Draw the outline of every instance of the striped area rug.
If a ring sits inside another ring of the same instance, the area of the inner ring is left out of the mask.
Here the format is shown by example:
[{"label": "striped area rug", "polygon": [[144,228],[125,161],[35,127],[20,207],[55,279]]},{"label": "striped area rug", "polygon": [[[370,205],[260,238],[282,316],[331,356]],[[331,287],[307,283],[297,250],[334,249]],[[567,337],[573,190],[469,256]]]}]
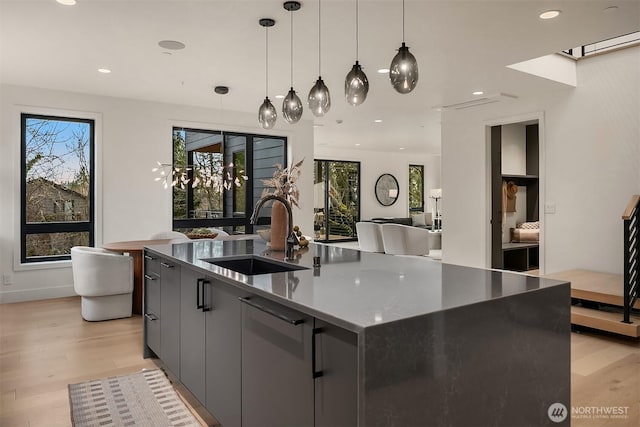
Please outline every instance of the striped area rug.
[{"label": "striped area rug", "polygon": [[201,425],[191,413],[177,394],[163,372],[158,369],[144,371],[130,375],[113,377],[76,384],[69,384],[69,393],[72,425],[76,427],[119,426],[151,426],[155,427],[168,426],[201,427]]}]

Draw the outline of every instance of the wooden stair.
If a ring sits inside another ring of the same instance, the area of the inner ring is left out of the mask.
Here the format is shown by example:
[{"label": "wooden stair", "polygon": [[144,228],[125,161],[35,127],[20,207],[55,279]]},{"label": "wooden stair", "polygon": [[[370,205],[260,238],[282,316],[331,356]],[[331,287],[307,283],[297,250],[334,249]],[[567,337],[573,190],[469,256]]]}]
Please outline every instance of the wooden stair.
[{"label": "wooden stair", "polygon": [[622,317],[622,311],[611,312],[587,308],[573,305],[571,308],[571,323],[575,325],[579,325],[615,333],[632,337],[640,337],[640,317],[636,316],[632,316],[632,323],[628,324],[621,321]]},{"label": "wooden stair", "polygon": [[[596,303],[607,304],[606,309],[591,308],[574,304],[571,309],[571,324],[579,325],[633,337],[640,337],[640,316],[631,315],[631,324],[622,323],[623,289],[623,276],[586,270],[570,270],[545,276],[549,278],[562,280],[571,282],[571,297],[580,300]],[[634,308],[640,309],[640,301],[636,301]]]}]

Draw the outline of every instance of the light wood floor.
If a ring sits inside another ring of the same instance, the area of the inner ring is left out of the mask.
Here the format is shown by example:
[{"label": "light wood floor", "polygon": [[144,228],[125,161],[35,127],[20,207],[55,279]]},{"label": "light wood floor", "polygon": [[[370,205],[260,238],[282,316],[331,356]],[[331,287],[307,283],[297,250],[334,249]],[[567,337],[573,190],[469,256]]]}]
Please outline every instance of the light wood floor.
[{"label": "light wood floor", "polygon": [[[70,425],[67,385],[93,379],[136,372],[144,368],[156,368],[154,361],[142,359],[142,321],[140,317],[103,322],[86,322],[81,319],[78,297],[0,305],[0,427],[53,427]],[[640,426],[640,341],[588,333],[572,334],[572,407],[628,407],[627,419],[573,419],[572,426]]]},{"label": "light wood floor", "polygon": [[141,316],[104,322],[86,322],[81,319],[79,297],[0,305],[0,427],[51,427],[71,425],[67,389],[68,384],[83,382],[88,380],[137,372],[144,368],[153,369],[157,367],[152,360],[142,359],[142,320]]}]

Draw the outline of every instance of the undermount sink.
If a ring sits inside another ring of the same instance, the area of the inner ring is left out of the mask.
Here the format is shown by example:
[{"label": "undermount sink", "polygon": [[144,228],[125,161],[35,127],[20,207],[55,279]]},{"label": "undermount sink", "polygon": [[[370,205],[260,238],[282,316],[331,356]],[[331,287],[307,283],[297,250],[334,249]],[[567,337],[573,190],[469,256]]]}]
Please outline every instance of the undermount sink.
[{"label": "undermount sink", "polygon": [[200,259],[203,261],[246,275],[255,275],[294,271],[308,269],[305,267],[268,260],[257,256],[249,256],[245,257],[229,259],[221,258]]}]

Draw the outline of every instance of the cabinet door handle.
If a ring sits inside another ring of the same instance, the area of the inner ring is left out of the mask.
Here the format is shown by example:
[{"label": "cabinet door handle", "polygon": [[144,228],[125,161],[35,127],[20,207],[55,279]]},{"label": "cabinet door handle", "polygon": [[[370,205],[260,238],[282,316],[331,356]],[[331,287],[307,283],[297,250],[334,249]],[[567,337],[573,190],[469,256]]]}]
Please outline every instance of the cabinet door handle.
[{"label": "cabinet door handle", "polygon": [[157,320],[157,317],[155,315],[146,313],[144,315],[149,321],[153,321]]},{"label": "cabinet door handle", "polygon": [[154,257],[148,255],[144,255],[144,258],[147,260],[154,260],[157,258],[152,258]]},{"label": "cabinet door handle", "polygon": [[165,262],[161,262],[160,265],[166,268],[173,268],[174,266]]},{"label": "cabinet door handle", "polygon": [[321,369],[320,371],[316,370],[316,336],[323,332],[322,328],[312,328],[312,341],[311,339],[312,346],[312,361],[311,365],[312,373],[312,378],[316,379],[323,376],[323,372]]},{"label": "cabinet door handle", "polygon": [[244,303],[266,313],[295,326],[302,324],[305,321],[302,319],[292,319],[287,316],[277,312],[271,309],[254,302],[249,298],[243,297],[239,297],[239,300]]},{"label": "cabinet door handle", "polygon": [[201,301],[201,286],[203,285],[204,279],[197,279],[196,293],[197,295],[196,308],[199,309],[203,309],[203,304]]},{"label": "cabinet door handle", "polygon": [[145,279],[153,281],[157,279],[156,278],[147,274],[144,274],[144,277]]},{"label": "cabinet door handle", "polygon": [[205,279],[202,279],[201,286],[201,310],[204,312],[210,311],[210,306],[206,304],[207,300],[205,290],[209,288],[210,287],[205,285],[210,285],[209,281]]}]

